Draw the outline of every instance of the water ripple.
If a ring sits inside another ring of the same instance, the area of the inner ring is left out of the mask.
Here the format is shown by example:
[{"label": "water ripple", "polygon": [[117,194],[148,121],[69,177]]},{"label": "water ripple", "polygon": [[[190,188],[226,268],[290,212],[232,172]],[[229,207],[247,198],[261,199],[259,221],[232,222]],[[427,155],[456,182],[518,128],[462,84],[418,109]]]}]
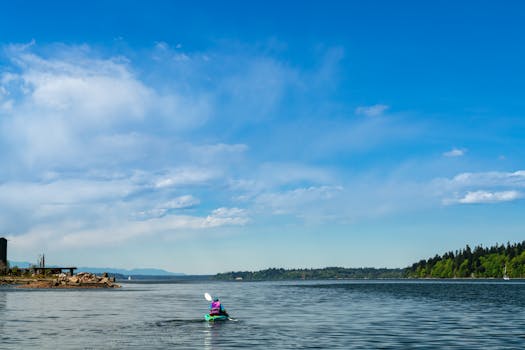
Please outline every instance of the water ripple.
[{"label": "water ripple", "polygon": [[[525,283],[500,283],[496,281],[404,281],[235,283],[134,284],[111,293],[78,290],[62,291],[26,291],[4,288],[0,289],[0,320],[1,348],[80,349],[114,349],[131,348],[164,349],[169,347],[195,349],[261,348],[294,349],[520,349],[525,340]],[[220,295],[223,302],[237,322],[205,322],[203,316],[209,304],[202,297],[204,291]]]}]

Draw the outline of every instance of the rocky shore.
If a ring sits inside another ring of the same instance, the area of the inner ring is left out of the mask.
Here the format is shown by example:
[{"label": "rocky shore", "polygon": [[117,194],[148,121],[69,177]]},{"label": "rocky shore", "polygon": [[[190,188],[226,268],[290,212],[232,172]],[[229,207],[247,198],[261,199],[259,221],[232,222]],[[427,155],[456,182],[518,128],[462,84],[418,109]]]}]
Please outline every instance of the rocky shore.
[{"label": "rocky shore", "polygon": [[16,285],[16,288],[60,288],[64,289],[71,288],[118,288],[121,286],[117,284],[116,285],[114,277],[109,277],[106,273],[101,276],[85,272],[82,272],[72,276],[64,274],[56,275],[52,277],[38,278],[39,277],[32,278],[24,277],[26,278],[18,277],[6,277],[1,279],[0,284],[11,284]]}]

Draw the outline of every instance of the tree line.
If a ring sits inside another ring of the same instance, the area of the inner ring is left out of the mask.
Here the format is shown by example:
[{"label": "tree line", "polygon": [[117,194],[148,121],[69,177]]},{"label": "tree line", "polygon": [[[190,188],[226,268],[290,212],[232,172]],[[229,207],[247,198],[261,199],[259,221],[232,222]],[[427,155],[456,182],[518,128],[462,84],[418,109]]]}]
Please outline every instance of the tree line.
[{"label": "tree line", "polygon": [[502,278],[505,274],[511,278],[525,278],[525,241],[520,243],[495,245],[490,247],[477,246],[473,249],[468,245],[463,249],[454,252],[450,251],[442,255],[437,255],[432,258],[422,260],[407,268],[407,277],[426,278],[464,278],[468,277],[477,278]]},{"label": "tree line", "polygon": [[405,269],[371,268],[353,268],[331,267],[316,269],[293,269],[273,268],[257,271],[244,271],[220,273],[213,277],[218,280],[237,280],[241,279],[244,281],[283,280],[312,280],[335,279],[360,279],[403,278],[405,275]]},{"label": "tree line", "polygon": [[372,268],[357,268],[329,267],[317,269],[293,269],[273,268],[257,271],[243,271],[220,273],[212,278],[219,280],[238,280],[251,281],[274,280],[302,280],[344,279],[419,278],[502,278],[505,274],[511,278],[525,278],[525,241],[520,243],[495,245],[490,247],[476,246],[473,250],[468,244],[464,249],[446,252],[442,255],[436,255],[431,258],[421,260],[404,269]]}]

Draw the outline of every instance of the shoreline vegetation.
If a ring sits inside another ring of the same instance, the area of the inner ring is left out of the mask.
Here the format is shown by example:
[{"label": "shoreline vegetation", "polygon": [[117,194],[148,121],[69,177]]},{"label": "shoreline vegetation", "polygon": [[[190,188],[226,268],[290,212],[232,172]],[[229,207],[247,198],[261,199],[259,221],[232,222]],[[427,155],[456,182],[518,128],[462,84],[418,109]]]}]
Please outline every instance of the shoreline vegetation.
[{"label": "shoreline vegetation", "polygon": [[393,279],[406,278],[405,269],[371,268],[355,268],[333,267],[327,267],[315,269],[293,269],[273,268],[257,271],[244,271],[220,273],[214,276],[214,279],[224,281],[230,280],[255,281],[278,280],[318,280],[341,279]]},{"label": "shoreline vegetation", "polygon": [[[525,241],[520,243],[495,245],[490,247],[477,246],[472,250],[468,245],[463,249],[449,252],[426,259],[421,260],[405,268],[374,268],[370,267],[354,268],[336,267],[291,269],[277,268],[272,268],[256,271],[236,271],[221,273],[211,276],[200,276],[196,279],[208,279],[222,281],[323,280],[392,279],[519,279],[525,278]],[[0,275],[0,285],[14,285],[18,288],[120,288],[115,282],[115,277],[109,277],[106,272],[101,276],[86,272],[81,272],[72,276],[66,274],[44,275],[21,274],[21,270],[14,266],[7,275]]]},{"label": "shoreline vegetation", "polygon": [[388,268],[355,268],[331,267],[312,269],[293,269],[273,268],[257,271],[243,271],[220,273],[214,276],[214,280],[229,281],[301,280],[368,279],[475,279],[508,278],[525,278],[525,241],[518,243],[503,245],[495,245],[487,248],[480,245],[472,249],[468,245],[463,249],[424,259],[405,268],[392,269]]},{"label": "shoreline vegetation", "polygon": [[407,277],[420,278],[525,278],[525,240],[524,242],[504,245],[495,245],[487,248],[480,245],[472,249],[468,245],[463,249],[454,252],[450,251],[441,256],[437,255],[432,258],[420,261],[407,268]]}]

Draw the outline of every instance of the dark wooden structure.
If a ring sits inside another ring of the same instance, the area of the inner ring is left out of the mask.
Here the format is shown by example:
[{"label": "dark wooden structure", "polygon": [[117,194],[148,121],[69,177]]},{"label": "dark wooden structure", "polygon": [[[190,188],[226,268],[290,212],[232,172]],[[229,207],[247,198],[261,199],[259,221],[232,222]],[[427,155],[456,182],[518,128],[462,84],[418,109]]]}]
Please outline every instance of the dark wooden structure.
[{"label": "dark wooden structure", "polygon": [[69,273],[72,277],[74,274],[74,270],[78,269],[75,267],[31,267],[30,269],[35,275],[39,275],[39,274],[43,275],[48,274],[59,274],[64,272],[64,270],[69,272]]},{"label": "dark wooden structure", "polygon": [[3,270],[7,268],[7,239],[3,238],[5,237],[0,237],[0,270]]}]

